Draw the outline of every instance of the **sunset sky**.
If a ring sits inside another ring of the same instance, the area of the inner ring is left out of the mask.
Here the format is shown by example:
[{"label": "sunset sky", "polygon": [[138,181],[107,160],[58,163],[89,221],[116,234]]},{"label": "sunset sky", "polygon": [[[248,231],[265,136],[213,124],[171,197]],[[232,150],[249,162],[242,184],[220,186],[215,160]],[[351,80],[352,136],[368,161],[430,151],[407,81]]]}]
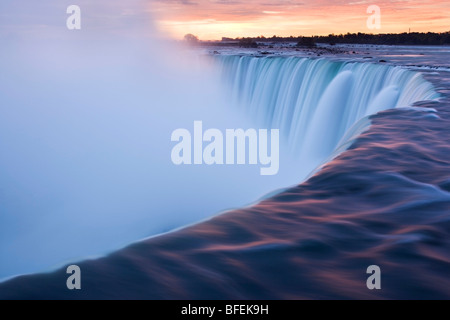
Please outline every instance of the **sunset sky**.
[{"label": "sunset sky", "polygon": [[[202,40],[221,39],[222,36],[230,37],[255,36],[263,35],[269,37],[274,35],[285,36],[338,34],[352,32],[382,33],[411,31],[424,32],[442,32],[450,30],[450,0],[390,0],[371,1],[359,0],[262,0],[153,0],[150,9],[156,19],[159,28],[174,37],[181,38],[188,33],[196,34]],[[369,5],[378,5],[381,10],[381,30],[368,30],[366,23],[368,16],[367,9]]]}]

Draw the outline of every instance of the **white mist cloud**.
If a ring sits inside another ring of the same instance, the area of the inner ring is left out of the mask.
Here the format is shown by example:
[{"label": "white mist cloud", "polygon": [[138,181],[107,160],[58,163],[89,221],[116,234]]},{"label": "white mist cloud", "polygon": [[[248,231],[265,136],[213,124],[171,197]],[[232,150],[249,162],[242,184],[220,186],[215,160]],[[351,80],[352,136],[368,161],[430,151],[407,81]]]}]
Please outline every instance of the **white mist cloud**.
[{"label": "white mist cloud", "polygon": [[229,103],[209,73],[209,67],[200,62],[197,55],[155,39],[150,17],[146,15],[146,7],[140,2],[105,1],[76,1],[82,11],[82,30],[69,32],[66,27],[66,5],[73,4],[66,1],[41,1],[37,2],[1,1],[0,10],[8,19],[1,19],[0,90],[0,278],[22,273],[36,272],[90,255],[103,254],[139,239],[191,223],[212,215],[224,209],[249,203],[264,193],[286,184],[280,176],[260,178],[258,166],[210,167],[206,166],[176,167],[171,162],[171,133],[174,129],[191,125],[196,120],[202,120],[206,127],[224,129],[250,126],[229,109]]}]

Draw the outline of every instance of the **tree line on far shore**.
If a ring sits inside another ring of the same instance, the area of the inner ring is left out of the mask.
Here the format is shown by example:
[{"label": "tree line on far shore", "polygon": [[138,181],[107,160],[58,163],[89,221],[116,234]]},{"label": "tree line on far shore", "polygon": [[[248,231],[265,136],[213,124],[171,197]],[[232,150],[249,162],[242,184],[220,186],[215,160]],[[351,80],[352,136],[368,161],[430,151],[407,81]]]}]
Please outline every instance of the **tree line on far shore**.
[{"label": "tree line on far shore", "polygon": [[337,35],[333,34],[326,36],[319,36],[305,37],[301,36],[297,37],[278,37],[280,36],[266,37],[262,36],[253,38],[252,37],[242,38],[223,38],[221,42],[234,42],[239,45],[245,47],[257,47],[259,43],[296,42],[298,46],[309,47],[313,47],[316,43],[339,44],[365,44],[388,45],[450,45],[450,31],[447,32],[439,33],[430,32],[426,33],[410,32],[412,33],[386,34],[350,33]]}]

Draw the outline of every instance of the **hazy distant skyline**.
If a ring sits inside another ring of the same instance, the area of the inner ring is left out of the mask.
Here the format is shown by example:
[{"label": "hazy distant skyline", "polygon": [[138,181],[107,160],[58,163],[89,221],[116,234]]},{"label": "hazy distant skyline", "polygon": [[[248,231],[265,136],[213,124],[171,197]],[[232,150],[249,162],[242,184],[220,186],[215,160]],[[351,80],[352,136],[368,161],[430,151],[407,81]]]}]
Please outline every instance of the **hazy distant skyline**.
[{"label": "hazy distant skyline", "polygon": [[[219,39],[223,36],[230,37],[250,36],[254,37],[262,35],[269,37],[273,35],[285,36],[337,34],[351,32],[384,33],[391,33],[406,32],[410,29],[414,32],[442,32],[450,30],[450,2],[437,0],[422,1],[412,0],[385,0],[377,1],[339,0],[335,1],[327,0],[280,0],[276,1],[262,0],[153,0],[151,4],[151,9],[159,27],[163,31],[176,38],[182,38],[184,34],[192,33],[204,40],[212,40]],[[367,9],[369,5],[378,5],[381,10],[381,30],[368,30],[366,23],[368,16]]]}]

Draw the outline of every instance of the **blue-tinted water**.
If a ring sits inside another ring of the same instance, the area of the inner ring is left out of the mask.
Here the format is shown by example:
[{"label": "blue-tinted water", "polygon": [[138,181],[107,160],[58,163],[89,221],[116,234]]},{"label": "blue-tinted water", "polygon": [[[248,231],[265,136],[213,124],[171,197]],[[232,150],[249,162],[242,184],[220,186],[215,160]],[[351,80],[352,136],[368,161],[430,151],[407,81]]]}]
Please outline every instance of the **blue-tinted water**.
[{"label": "blue-tinted water", "polygon": [[[365,116],[370,104],[386,88],[394,85],[408,103],[397,105],[398,97],[395,91],[383,94],[379,100],[396,107],[369,117],[370,128],[363,124],[363,130],[354,130],[355,135],[347,135],[342,128],[340,137],[332,137],[333,141],[345,140],[337,152],[331,151],[330,160],[305,182],[250,207],[233,211],[185,229],[141,242],[100,259],[78,263],[83,271],[83,290],[73,296],[64,286],[66,274],[64,268],[49,274],[21,277],[0,285],[0,298],[116,298],[241,299],[364,298],[450,298],[450,163],[448,157],[450,150],[449,76],[445,70],[428,70],[420,77],[401,68],[348,64],[331,64],[325,60],[313,62],[335,71],[333,77],[324,77],[323,82],[290,83],[294,89],[290,92],[282,78],[288,75],[294,80],[294,70],[299,61],[276,58],[280,60],[251,60],[247,65],[258,77],[252,78],[250,72],[231,72],[231,76],[238,76],[244,82],[233,91],[258,121],[275,121],[276,125],[291,123],[285,132],[291,144],[305,135],[291,135],[297,120],[311,126],[316,113],[322,116],[329,105],[323,104],[323,109],[300,103],[292,95],[303,85],[334,96],[341,107],[327,123],[333,123],[337,116],[340,124],[345,119],[346,129]],[[366,270],[369,265],[379,265],[382,272],[382,291],[369,291],[366,286]],[[353,99],[344,103],[339,88],[345,89],[350,81],[357,89],[347,91]],[[311,118],[293,117],[309,106],[314,110]],[[353,103],[364,92],[373,98],[363,104]],[[275,85],[280,82],[285,84],[278,88],[284,92],[271,101]],[[274,63],[292,65],[280,73],[274,71]],[[415,58],[407,56],[395,63],[410,66]],[[412,100],[425,83],[427,95]],[[358,81],[350,80],[358,70],[365,74]],[[319,143],[331,137],[311,135],[308,139],[316,138]],[[409,90],[408,79],[415,79],[416,88]],[[238,63],[246,58],[224,57]],[[352,72],[353,76],[336,77],[346,71]],[[336,89],[327,90],[336,78]],[[420,99],[435,99],[409,105]],[[366,91],[359,87],[366,80]],[[429,57],[438,65],[439,58]],[[394,74],[386,81],[390,69]],[[354,107],[358,111],[356,115],[351,112]],[[266,106],[261,115],[261,104]],[[290,102],[285,106],[279,101]],[[290,117],[282,116],[289,111]],[[395,48],[390,47],[391,56]],[[351,58],[344,56],[337,60]]]}]

